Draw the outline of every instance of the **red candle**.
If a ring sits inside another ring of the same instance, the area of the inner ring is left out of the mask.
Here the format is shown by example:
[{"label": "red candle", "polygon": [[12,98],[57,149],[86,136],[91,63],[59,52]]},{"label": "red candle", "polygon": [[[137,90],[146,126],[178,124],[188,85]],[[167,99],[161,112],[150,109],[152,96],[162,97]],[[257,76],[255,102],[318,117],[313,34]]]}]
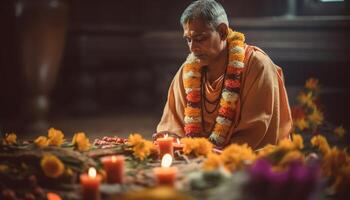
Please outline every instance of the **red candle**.
[{"label": "red candle", "polygon": [[156,181],[158,185],[162,185],[174,187],[176,178],[177,168],[175,167],[170,167],[170,166],[172,162],[172,156],[169,154],[165,154],[162,159],[161,166],[161,167],[154,168],[153,171],[155,175]]},{"label": "red candle", "polygon": [[159,158],[164,158],[162,157],[166,154],[171,154],[169,155],[173,156],[173,139],[172,137],[168,137],[168,135],[164,135],[166,136],[163,138],[158,138],[157,141],[159,149]]},{"label": "red candle", "polygon": [[85,173],[80,176],[80,181],[82,189],[82,199],[87,200],[100,200],[100,195],[99,188],[102,177],[96,173],[96,169],[92,167],[90,168],[89,169],[88,174]]},{"label": "red candle", "polygon": [[179,151],[183,150],[184,144],[181,144],[179,138],[177,138],[176,143],[173,143],[174,148],[175,152],[177,150],[181,150]]},{"label": "red candle", "polygon": [[106,156],[101,159],[102,162],[107,176],[107,182],[110,183],[115,183],[122,184],[124,181],[124,156],[120,155],[116,156]]}]

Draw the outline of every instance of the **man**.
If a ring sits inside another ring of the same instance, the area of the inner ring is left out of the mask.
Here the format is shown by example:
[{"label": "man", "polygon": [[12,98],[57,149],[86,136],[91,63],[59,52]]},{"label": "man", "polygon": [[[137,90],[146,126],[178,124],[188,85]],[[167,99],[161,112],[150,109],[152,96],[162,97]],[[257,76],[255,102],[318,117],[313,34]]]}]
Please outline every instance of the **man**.
[{"label": "man", "polygon": [[157,133],[168,132],[180,137],[206,137],[218,147],[222,148],[231,143],[246,143],[254,149],[259,149],[268,144],[275,144],[281,139],[289,137],[292,124],[290,109],[281,69],[273,63],[269,57],[259,48],[245,44],[244,34],[230,30],[226,13],[222,6],[214,0],[200,0],[194,2],[186,8],[181,17],[181,22],[190,52],[188,57],[176,74],[169,88],[168,97],[161,120],[157,127]]}]

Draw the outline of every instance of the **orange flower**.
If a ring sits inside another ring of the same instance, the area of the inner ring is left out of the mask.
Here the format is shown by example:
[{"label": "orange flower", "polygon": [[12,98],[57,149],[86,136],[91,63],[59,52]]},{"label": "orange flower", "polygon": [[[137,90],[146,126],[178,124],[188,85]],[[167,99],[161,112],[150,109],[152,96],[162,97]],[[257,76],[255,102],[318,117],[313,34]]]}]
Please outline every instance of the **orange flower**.
[{"label": "orange flower", "polygon": [[210,154],[209,154],[207,159],[204,161],[203,166],[204,170],[208,170],[208,171],[217,169],[218,168],[222,165],[221,157],[217,154],[212,153]]},{"label": "orange flower", "polygon": [[245,36],[244,34],[239,32],[233,31],[230,29],[229,30],[229,34],[228,38],[229,38],[228,40],[229,42],[234,40],[238,40],[243,42],[245,40]]},{"label": "orange flower", "polygon": [[232,119],[233,119],[233,118],[235,114],[235,113],[232,109],[225,107],[220,107],[219,111],[218,111],[220,115],[221,115],[227,118]]},{"label": "orange flower", "polygon": [[201,83],[200,84],[200,79],[194,78],[188,78],[190,79],[185,79],[184,82],[184,87],[187,88],[199,88]]},{"label": "orange flower", "polygon": [[198,108],[186,107],[185,110],[185,115],[189,117],[196,117],[200,116],[201,112],[200,114],[201,110]]},{"label": "orange flower", "polygon": [[232,66],[227,66],[227,74],[241,74],[244,70],[244,68],[239,68]]},{"label": "orange flower", "polygon": [[197,133],[201,132],[201,125],[197,123],[189,123],[191,124],[186,124],[184,128],[186,134],[191,133]]},{"label": "orange flower", "polygon": [[64,171],[64,165],[61,160],[56,157],[55,155],[47,154],[48,155],[44,155],[44,156],[41,160],[40,164],[43,171],[45,175],[52,178],[56,178],[62,175]]},{"label": "orange flower", "polygon": [[49,145],[54,146],[61,146],[61,145],[64,141],[64,133],[63,135],[62,131],[52,128],[51,127],[48,131],[48,139]]},{"label": "orange flower", "polygon": [[196,103],[196,102],[200,102],[201,97],[200,95],[200,91],[191,91],[191,92],[187,94],[186,98],[188,101]]},{"label": "orange flower", "polygon": [[230,54],[229,57],[230,62],[231,61],[236,60],[242,62],[243,62],[244,58],[244,54]]},{"label": "orange flower", "polygon": [[218,123],[216,123],[213,131],[217,133],[226,133],[228,131],[229,127]]},{"label": "orange flower", "polygon": [[314,90],[318,88],[318,84],[319,80],[314,78],[311,78],[307,80],[305,84],[305,88],[312,90]]},{"label": "orange flower", "polygon": [[234,80],[228,79],[225,81],[225,86],[229,88],[239,88],[240,86],[240,82],[238,80]]},{"label": "orange flower", "polygon": [[184,73],[191,71],[195,72],[199,72],[201,70],[201,66],[199,64],[195,63],[190,63],[192,64],[187,63],[185,65],[184,63],[183,71],[184,69]]},{"label": "orange flower", "polygon": [[17,135],[14,133],[8,133],[10,134],[5,134],[5,138],[3,140],[3,144],[12,145],[17,143]]}]

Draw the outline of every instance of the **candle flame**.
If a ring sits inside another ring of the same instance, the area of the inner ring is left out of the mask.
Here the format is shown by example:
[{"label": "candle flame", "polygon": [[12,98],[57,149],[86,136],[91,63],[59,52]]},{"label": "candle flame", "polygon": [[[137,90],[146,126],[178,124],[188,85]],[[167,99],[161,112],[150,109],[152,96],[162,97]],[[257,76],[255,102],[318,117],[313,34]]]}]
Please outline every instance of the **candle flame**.
[{"label": "candle flame", "polygon": [[162,159],[161,164],[162,167],[170,167],[172,163],[172,156],[169,154],[165,154]]},{"label": "candle flame", "polygon": [[168,134],[166,134],[165,133],[164,138],[168,138]]},{"label": "candle flame", "polygon": [[114,164],[117,160],[116,156],[112,156],[111,159]]},{"label": "candle flame", "polygon": [[94,167],[90,167],[88,171],[88,173],[89,177],[94,178],[96,177],[96,169]]},{"label": "candle flame", "polygon": [[177,140],[177,144],[180,144],[180,141],[178,137]]}]

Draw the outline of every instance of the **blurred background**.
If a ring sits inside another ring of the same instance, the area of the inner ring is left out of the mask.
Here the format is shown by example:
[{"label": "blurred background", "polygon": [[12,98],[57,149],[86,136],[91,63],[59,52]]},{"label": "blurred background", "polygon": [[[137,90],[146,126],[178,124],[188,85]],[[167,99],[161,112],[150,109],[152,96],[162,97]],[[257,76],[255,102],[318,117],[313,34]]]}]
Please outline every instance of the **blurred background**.
[{"label": "blurred background", "polygon": [[[100,137],[107,135],[115,135],[123,137],[134,132],[139,132],[149,138],[154,131],[163,111],[170,81],[188,53],[186,44],[182,37],[182,28],[179,23],[181,13],[191,1],[187,0],[166,1],[162,0],[142,1],[120,0],[0,0],[0,133],[15,132],[25,138],[44,134],[48,127],[55,127],[67,134],[72,134],[77,131],[85,131],[89,136]],[[321,99],[326,118],[337,126],[341,124],[350,131],[350,91],[349,76],[350,56],[350,3],[346,0],[220,0],[228,14],[231,26],[236,30],[246,34],[247,43],[258,46],[268,53],[275,63],[283,68],[290,102],[295,103],[296,96],[308,77],[318,78],[322,87]]]}]

